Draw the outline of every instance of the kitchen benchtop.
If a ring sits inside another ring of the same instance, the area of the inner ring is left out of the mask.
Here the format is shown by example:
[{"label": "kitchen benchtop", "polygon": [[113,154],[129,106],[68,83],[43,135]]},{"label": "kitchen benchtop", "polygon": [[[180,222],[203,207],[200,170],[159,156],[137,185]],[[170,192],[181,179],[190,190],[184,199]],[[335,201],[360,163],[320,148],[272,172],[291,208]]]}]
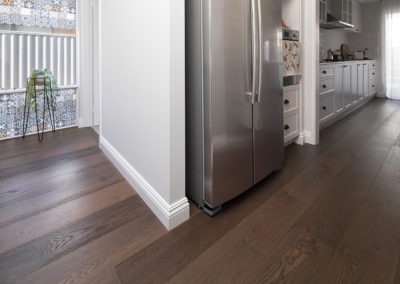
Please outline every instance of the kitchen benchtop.
[{"label": "kitchen benchtop", "polygon": [[366,62],[377,61],[374,59],[365,59],[363,60],[348,60],[340,61],[324,62],[320,62],[320,65],[325,65],[338,64],[353,63],[362,62]]}]

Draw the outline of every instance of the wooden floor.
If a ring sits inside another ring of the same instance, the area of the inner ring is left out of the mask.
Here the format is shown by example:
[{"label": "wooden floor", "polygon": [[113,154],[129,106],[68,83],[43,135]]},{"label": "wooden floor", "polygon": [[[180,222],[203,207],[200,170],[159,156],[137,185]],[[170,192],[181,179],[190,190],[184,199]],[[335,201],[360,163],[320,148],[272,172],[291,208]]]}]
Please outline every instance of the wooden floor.
[{"label": "wooden floor", "polygon": [[88,129],[72,129],[46,135],[44,144],[38,144],[36,137],[0,142],[0,283],[166,283],[400,283],[400,102],[376,99],[362,109],[322,132],[320,145],[316,147],[292,145],[286,149],[286,167],[248,192],[224,206],[223,211],[212,219],[192,205],[191,220],[169,234],[117,171],[99,150],[95,133]]}]

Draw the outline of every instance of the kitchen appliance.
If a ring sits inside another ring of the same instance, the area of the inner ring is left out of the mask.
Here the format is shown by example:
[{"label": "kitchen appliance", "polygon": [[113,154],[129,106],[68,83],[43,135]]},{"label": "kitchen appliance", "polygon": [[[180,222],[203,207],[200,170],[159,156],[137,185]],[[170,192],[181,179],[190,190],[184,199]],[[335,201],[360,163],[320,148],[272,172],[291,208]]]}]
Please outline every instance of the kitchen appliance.
[{"label": "kitchen appliance", "polygon": [[283,29],[282,38],[283,36],[283,77],[284,75],[283,82],[283,86],[288,86],[298,84],[300,83],[301,76],[300,74],[301,50],[299,36],[299,32],[293,30]]},{"label": "kitchen appliance", "polygon": [[343,60],[348,60],[349,58],[349,48],[347,44],[342,44],[340,49],[340,53]]},{"label": "kitchen appliance", "polygon": [[356,51],[354,54],[355,61],[356,60],[363,60],[364,58],[364,52],[362,51]]},{"label": "kitchen appliance", "polygon": [[327,61],[333,61],[334,59],[334,54],[333,50],[329,49],[327,55]]},{"label": "kitchen appliance", "polygon": [[216,214],[223,204],[249,189],[273,172],[283,166],[284,149],[283,136],[282,39],[281,19],[282,15],[281,0],[186,0],[186,157],[186,194],[210,215]]}]

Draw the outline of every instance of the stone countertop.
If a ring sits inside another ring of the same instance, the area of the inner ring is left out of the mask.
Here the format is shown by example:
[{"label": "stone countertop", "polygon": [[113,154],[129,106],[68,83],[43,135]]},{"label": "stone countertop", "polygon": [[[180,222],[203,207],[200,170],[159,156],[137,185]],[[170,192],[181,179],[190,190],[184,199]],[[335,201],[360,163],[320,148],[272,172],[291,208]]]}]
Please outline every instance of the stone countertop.
[{"label": "stone countertop", "polygon": [[320,65],[324,65],[339,64],[354,63],[359,62],[363,62],[376,61],[376,59],[365,59],[363,60],[349,60],[343,61],[327,62],[320,62]]}]

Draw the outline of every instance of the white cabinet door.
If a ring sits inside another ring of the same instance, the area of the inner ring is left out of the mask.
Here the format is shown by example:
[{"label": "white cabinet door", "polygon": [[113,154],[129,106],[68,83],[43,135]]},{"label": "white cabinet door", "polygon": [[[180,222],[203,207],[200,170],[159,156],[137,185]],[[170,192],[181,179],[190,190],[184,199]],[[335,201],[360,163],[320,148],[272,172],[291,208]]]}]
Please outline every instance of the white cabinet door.
[{"label": "white cabinet door", "polygon": [[357,63],[358,78],[357,83],[358,81],[358,100],[361,100],[364,96],[364,77],[363,73],[364,73],[363,69],[363,65],[359,63],[358,65]]},{"label": "white cabinet door", "polygon": [[320,108],[319,112],[320,118],[320,123],[323,123],[328,120],[333,116],[335,112],[334,99],[334,94],[332,93],[327,93],[329,94],[320,95],[319,100],[320,98]]},{"label": "white cabinet door", "polygon": [[335,88],[335,111],[336,113],[340,112],[344,109],[344,105],[343,86],[343,69],[342,65],[338,65],[336,66],[335,67],[335,80],[334,84]]},{"label": "white cabinet door", "polygon": [[377,73],[376,75],[377,70],[376,67],[375,62],[371,62],[373,63],[369,63],[369,96],[372,96],[376,94],[376,83]]},{"label": "white cabinet door", "polygon": [[350,82],[351,80],[351,103],[354,103],[358,101],[358,68],[357,64],[352,64],[350,65],[351,71],[351,76]]},{"label": "white cabinet door", "polygon": [[369,93],[369,75],[368,64],[364,63],[363,66],[363,94],[364,98],[368,97]]},{"label": "white cabinet door", "polygon": [[361,11],[361,5],[356,1],[352,1],[352,5],[353,9],[352,13],[353,17],[353,24],[354,26],[353,31],[360,32],[361,34],[362,30],[362,27],[361,22],[362,24]]},{"label": "white cabinet door", "polygon": [[344,65],[342,66],[343,70],[343,99],[344,107],[347,107],[351,105],[352,104],[351,97],[351,70],[349,65]]}]

